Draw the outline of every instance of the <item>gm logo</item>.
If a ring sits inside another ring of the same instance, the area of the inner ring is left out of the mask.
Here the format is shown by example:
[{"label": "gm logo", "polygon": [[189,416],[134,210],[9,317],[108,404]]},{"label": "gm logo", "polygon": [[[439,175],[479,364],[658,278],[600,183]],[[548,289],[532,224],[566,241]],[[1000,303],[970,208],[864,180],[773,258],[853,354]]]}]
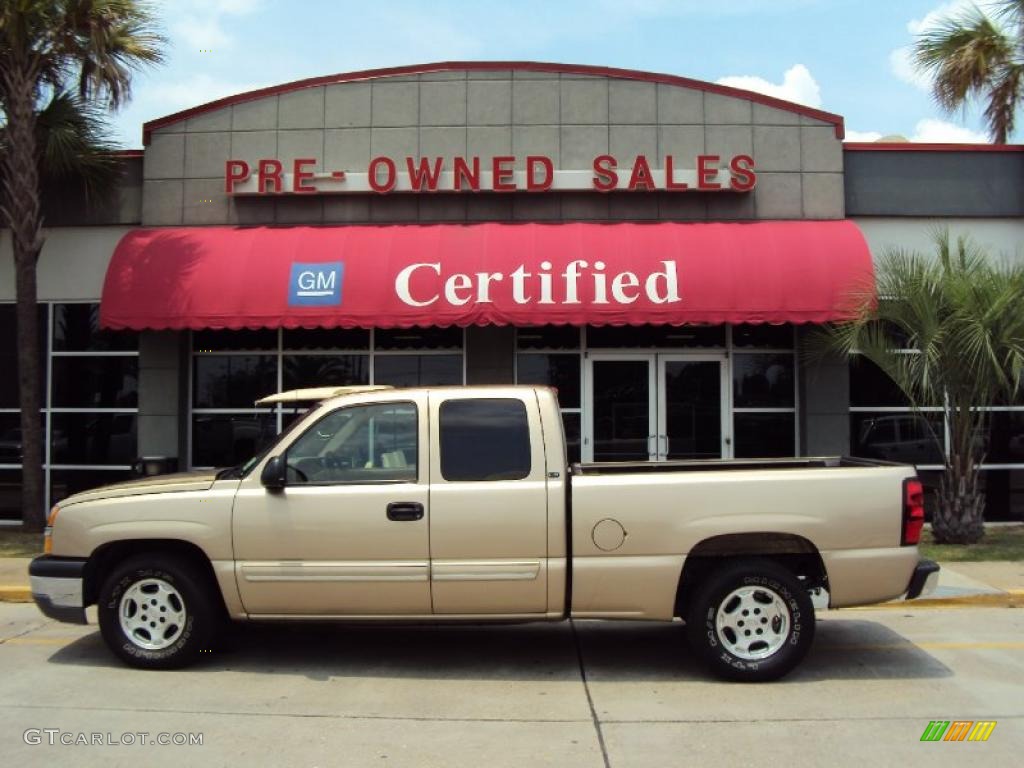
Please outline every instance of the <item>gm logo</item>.
[{"label": "gm logo", "polygon": [[341,289],[345,265],[341,262],[330,262],[326,263],[292,263],[289,287],[289,298],[288,302],[290,306],[311,306],[340,305],[342,301]]}]

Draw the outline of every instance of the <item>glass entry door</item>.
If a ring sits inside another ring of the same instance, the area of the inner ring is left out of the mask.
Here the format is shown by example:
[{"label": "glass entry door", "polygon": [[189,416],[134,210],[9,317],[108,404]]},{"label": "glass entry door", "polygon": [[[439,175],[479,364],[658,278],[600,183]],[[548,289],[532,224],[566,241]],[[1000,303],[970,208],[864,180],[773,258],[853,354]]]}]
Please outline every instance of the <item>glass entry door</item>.
[{"label": "glass entry door", "polygon": [[592,354],[587,358],[585,418],[582,454],[583,461],[653,461],[729,457],[731,445],[728,429],[728,383],[725,355],[645,354]]}]

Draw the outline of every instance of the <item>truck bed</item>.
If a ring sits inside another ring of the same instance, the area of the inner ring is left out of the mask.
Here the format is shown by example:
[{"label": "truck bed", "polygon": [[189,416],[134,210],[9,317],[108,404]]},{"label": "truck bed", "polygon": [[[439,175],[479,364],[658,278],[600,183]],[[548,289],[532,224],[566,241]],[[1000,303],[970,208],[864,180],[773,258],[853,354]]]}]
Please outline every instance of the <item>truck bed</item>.
[{"label": "truck bed", "polygon": [[575,476],[606,475],[638,473],[656,473],[694,471],[726,471],[772,469],[773,470],[854,467],[887,466],[897,466],[892,462],[878,460],[847,457],[795,457],[791,458],[731,459],[678,460],[659,462],[638,461],[634,462],[606,462],[574,463],[571,467],[571,474]]}]

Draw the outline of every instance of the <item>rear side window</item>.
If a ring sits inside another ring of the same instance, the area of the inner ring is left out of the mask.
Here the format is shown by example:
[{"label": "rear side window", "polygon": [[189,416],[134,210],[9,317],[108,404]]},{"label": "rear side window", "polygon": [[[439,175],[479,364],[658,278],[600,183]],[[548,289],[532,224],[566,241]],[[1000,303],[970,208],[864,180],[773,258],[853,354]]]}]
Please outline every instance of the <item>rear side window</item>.
[{"label": "rear side window", "polygon": [[439,424],[441,463],[441,475],[447,481],[487,481],[523,479],[530,474],[531,464],[529,429],[525,403],[515,399],[468,399],[447,401],[441,405]]}]

